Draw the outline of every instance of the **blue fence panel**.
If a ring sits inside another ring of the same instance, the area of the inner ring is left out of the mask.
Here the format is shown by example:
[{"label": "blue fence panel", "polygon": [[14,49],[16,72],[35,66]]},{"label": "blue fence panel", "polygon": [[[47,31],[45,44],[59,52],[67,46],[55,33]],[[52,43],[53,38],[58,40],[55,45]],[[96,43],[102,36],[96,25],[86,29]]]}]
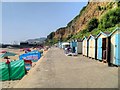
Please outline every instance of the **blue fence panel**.
[{"label": "blue fence panel", "polygon": [[41,53],[39,51],[35,50],[34,51],[23,54],[19,56],[19,59],[22,60],[23,59],[28,60],[32,60],[34,62],[38,61],[40,59],[41,55]]}]

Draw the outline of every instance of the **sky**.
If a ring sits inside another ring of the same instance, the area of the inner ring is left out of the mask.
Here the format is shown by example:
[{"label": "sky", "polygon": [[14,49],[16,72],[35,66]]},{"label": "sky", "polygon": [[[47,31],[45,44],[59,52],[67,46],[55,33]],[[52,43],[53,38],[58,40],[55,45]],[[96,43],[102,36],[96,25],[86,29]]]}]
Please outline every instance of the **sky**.
[{"label": "sky", "polygon": [[2,5],[2,43],[13,43],[14,41],[18,42],[28,40],[26,39],[31,39],[43,37],[47,37],[47,36],[50,32],[55,31],[59,28],[61,27],[65,27],[69,21],[70,22],[76,15],[78,15],[80,11],[83,7],[87,5],[87,2],[3,2]]}]

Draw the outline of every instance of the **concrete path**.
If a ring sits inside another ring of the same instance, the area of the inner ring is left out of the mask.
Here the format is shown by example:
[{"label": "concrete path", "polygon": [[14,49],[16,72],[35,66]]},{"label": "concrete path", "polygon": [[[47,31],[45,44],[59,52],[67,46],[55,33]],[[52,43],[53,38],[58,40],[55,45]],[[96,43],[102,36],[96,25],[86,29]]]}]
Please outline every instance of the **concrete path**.
[{"label": "concrete path", "polygon": [[30,73],[23,78],[14,88],[117,88],[118,86],[118,68],[116,67],[108,67],[107,65],[93,59],[90,59],[81,55],[77,56],[78,57],[70,56],[65,56],[64,52],[58,48],[51,48],[46,54],[44,58],[43,56],[43,59],[39,61],[35,67],[31,69]]}]

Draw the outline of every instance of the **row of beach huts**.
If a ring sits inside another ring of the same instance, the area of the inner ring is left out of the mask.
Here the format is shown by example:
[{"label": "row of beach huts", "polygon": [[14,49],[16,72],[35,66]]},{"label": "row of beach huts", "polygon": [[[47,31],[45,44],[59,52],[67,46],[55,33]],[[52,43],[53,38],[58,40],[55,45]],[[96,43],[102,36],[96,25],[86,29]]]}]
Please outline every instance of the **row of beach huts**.
[{"label": "row of beach huts", "polygon": [[[109,66],[113,65],[118,66],[120,66],[120,51],[119,53],[120,47],[120,29],[118,26],[114,31],[110,33],[108,32],[102,32],[102,31],[97,35],[96,36],[91,34],[90,36],[89,34],[89,37],[84,36],[84,38],[82,39],[73,40],[69,42],[69,44],[72,49],[73,53],[82,54],[84,56],[97,60],[107,62]],[[64,43],[59,42],[59,47],[64,48],[64,44]],[[65,44],[66,46],[67,44],[67,43]]]}]

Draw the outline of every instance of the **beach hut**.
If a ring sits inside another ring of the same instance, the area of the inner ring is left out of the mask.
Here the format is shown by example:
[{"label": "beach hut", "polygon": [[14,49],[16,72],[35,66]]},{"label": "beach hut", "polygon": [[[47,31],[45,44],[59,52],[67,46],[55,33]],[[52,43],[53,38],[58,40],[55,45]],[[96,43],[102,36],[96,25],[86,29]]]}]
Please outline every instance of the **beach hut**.
[{"label": "beach hut", "polygon": [[76,53],[77,55],[77,40],[73,40],[70,42],[70,46],[72,50],[72,53]]},{"label": "beach hut", "polygon": [[94,35],[90,35],[88,38],[88,57],[90,57],[96,59],[96,52],[97,54],[96,49],[96,42],[97,44],[96,40],[96,36]]},{"label": "beach hut", "polygon": [[116,28],[110,35],[110,63],[115,65],[120,66],[120,50],[119,52],[120,48],[120,28]]},{"label": "beach hut", "polygon": [[108,61],[108,56],[109,58],[108,54],[109,56],[108,52],[109,48],[108,44],[109,46],[109,37],[108,37],[110,33],[108,32],[101,32],[97,35],[96,39],[97,37],[97,59],[101,61],[104,61],[102,60],[107,61]]},{"label": "beach hut", "polygon": [[83,53],[82,52],[82,40],[80,39],[76,39],[78,40],[73,40],[70,42],[70,46],[72,50],[72,53],[79,54]]},{"label": "beach hut", "polygon": [[77,39],[77,46],[76,50],[77,54],[82,54],[82,40],[81,39]]},{"label": "beach hut", "polygon": [[88,56],[88,51],[87,47],[88,49],[87,37],[84,36],[82,44],[82,53],[84,56]]}]

